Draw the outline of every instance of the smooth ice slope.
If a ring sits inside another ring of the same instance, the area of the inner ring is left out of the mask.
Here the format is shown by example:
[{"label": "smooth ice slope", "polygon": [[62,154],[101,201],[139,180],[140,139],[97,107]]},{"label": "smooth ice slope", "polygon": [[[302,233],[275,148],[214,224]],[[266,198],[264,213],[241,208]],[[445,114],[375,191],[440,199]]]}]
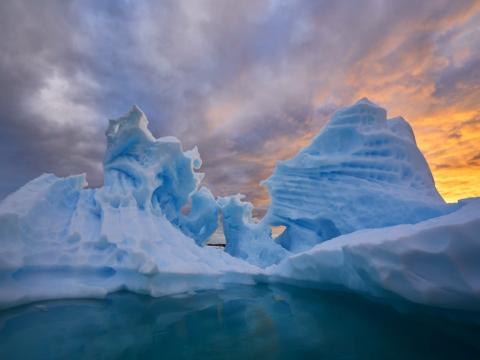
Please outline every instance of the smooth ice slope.
[{"label": "smooth ice slope", "polygon": [[[104,162],[105,172],[105,185],[98,189],[87,189],[84,175],[61,178],[47,173],[30,182],[0,203],[0,307],[22,303],[34,300],[73,297],[103,296],[109,292],[124,288],[154,295],[166,294],[203,288],[216,288],[226,281],[250,281],[247,275],[257,271],[254,267],[217,249],[203,248],[194,243],[202,244],[216,228],[218,207],[211,193],[205,188],[197,189],[201,176],[193,171],[202,164],[197,150],[183,152],[180,142],[172,137],[155,139],[147,128],[147,121],[140,109],[135,108],[126,116],[110,122],[107,132],[108,144]],[[184,216],[180,211],[190,197],[193,201],[190,213]]]},{"label": "smooth ice slope", "polygon": [[285,225],[287,230],[276,240],[289,251],[297,252],[305,250],[320,242],[360,229],[382,227],[405,223],[414,223],[453,211],[455,207],[447,206],[436,190],[431,172],[416,144],[412,129],[403,118],[387,119],[385,110],[364,98],[352,106],[338,110],[311,144],[290,160],[278,162],[273,175],[265,183],[271,196],[271,204],[264,220],[265,225]]},{"label": "smooth ice slope", "polygon": [[278,265],[267,269],[267,273],[277,280],[322,287],[334,285],[339,286],[388,301],[394,301],[396,296],[416,303],[452,309],[480,310],[480,198],[463,201],[459,210],[452,213],[412,225],[406,224],[387,228],[364,230],[341,236],[318,245],[308,251],[290,257]]}]

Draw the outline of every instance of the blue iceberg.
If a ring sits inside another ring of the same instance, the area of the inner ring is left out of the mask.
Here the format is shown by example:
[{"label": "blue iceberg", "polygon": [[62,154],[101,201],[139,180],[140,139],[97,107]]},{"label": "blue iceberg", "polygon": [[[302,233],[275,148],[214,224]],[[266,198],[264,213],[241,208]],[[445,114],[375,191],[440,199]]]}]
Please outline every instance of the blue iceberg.
[{"label": "blue iceberg", "polygon": [[[211,192],[205,188],[198,188],[203,175],[194,171],[202,165],[197,149],[184,152],[179,141],[174,136],[155,139],[147,128],[147,118],[135,106],[127,115],[117,120],[111,120],[107,132],[107,148],[104,161],[105,182],[103,187],[95,189],[88,188],[84,175],[61,178],[51,174],[45,174],[30,182],[0,202],[0,307],[43,299],[104,296],[110,292],[125,289],[157,296],[202,288],[214,288],[231,278],[241,282],[248,281],[246,274],[256,271],[251,265],[215,249],[199,246],[215,231],[218,221],[218,206]],[[181,210],[190,201],[192,206],[185,216]]]},{"label": "blue iceberg", "polygon": [[387,119],[385,110],[364,98],[352,106],[338,110],[311,143],[290,160],[278,162],[273,175],[263,183],[268,187],[271,198],[271,204],[264,222],[271,225],[284,225],[286,229],[277,240],[284,248],[295,253],[306,250],[314,245],[343,234],[366,228],[377,228],[407,223],[412,224],[453,211],[456,207],[446,204],[436,190],[431,172],[425,159],[416,144],[412,129],[403,118]]},{"label": "blue iceberg", "polygon": [[[387,119],[386,111],[365,98],[350,107],[338,110],[317,137],[292,159],[278,163],[273,174],[265,183],[270,192],[271,204],[264,218],[258,221],[252,218],[252,205],[238,195],[215,198],[211,191],[201,185],[203,174],[196,171],[203,165],[197,148],[185,152],[179,140],[173,137],[155,138],[148,129],[146,116],[136,106],[124,117],[110,121],[107,131],[107,147],[104,160],[104,185],[99,188],[88,188],[84,174],[62,178],[46,173],[33,180],[0,202],[0,308],[38,300],[79,297],[104,297],[109,293],[124,289],[156,296],[209,288],[220,288],[229,283],[247,283],[279,281],[314,287],[333,286],[352,290],[389,302],[399,299],[452,309],[480,309],[480,199],[463,200],[456,204],[446,204],[437,191],[428,165],[416,144],[412,129],[403,118]],[[226,243],[225,251],[205,245],[217,230],[221,218]],[[284,232],[276,238],[272,237],[271,226],[285,226]]]},{"label": "blue iceberg", "polygon": [[253,207],[251,203],[242,201],[244,195],[238,194],[234,196],[224,197],[217,200],[221,208],[223,220],[223,229],[226,241],[225,251],[231,255],[242,259],[252,264],[262,267],[266,267],[279,262],[288,255],[288,252],[278,244],[272,241],[271,229],[262,223],[255,222],[252,216]]}]

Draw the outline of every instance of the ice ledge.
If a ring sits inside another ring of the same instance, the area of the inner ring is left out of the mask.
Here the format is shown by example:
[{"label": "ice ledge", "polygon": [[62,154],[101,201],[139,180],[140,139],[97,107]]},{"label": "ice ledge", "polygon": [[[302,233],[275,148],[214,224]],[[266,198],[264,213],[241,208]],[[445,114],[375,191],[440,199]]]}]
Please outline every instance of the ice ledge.
[{"label": "ice ledge", "polygon": [[480,265],[478,258],[480,251],[480,197],[460,202],[461,208],[450,214],[434,218],[412,225],[405,224],[379,229],[362,230],[338,237],[318,245],[308,251],[297,254],[286,259],[278,265],[270,267],[266,271],[272,281],[279,281],[315,287],[341,287],[391,303],[397,298],[419,304],[450,309],[480,311]]}]

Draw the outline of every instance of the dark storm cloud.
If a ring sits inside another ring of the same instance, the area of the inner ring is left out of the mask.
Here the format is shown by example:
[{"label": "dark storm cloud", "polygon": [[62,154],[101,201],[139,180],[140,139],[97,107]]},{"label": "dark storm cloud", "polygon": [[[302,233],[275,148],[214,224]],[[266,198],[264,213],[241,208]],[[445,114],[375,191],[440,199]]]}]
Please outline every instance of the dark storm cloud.
[{"label": "dark storm cloud", "polygon": [[[103,133],[108,119],[125,113],[135,102],[149,116],[151,129],[156,136],[171,135],[179,137],[187,149],[197,144],[205,162],[206,182],[217,195],[249,190],[252,199],[258,189],[251,186],[271,171],[274,157],[291,156],[293,150],[284,151],[286,147],[298,148],[297,139],[312,136],[320,129],[334,109],[351,101],[366,78],[349,85],[346,80],[353,68],[362,74],[370,56],[403,34],[416,30],[378,62],[378,77],[385,77],[407,61],[417,63],[435,49],[435,33],[472,9],[475,1],[289,1],[126,1],[0,1],[0,170],[0,197],[46,170],[61,175],[86,172],[92,186],[102,182],[101,162],[104,145]],[[469,73],[479,69],[470,57],[458,67],[447,66],[438,72],[437,95],[442,95],[470,80]],[[408,81],[421,83],[421,75]],[[461,31],[457,29],[448,36],[453,37]]]},{"label": "dark storm cloud", "polygon": [[[83,161],[65,165],[60,154],[68,156],[72,145],[81,138],[82,126],[77,129],[62,128],[49,126],[39,117],[32,116],[26,107],[26,101],[34,95],[36,91],[44,86],[45,80],[59,63],[65,71],[72,71],[76,68],[75,63],[82,60],[73,45],[72,31],[76,26],[75,14],[70,12],[66,2],[60,1],[43,4],[39,2],[4,1],[0,3],[0,123],[1,128],[0,137],[1,150],[0,165],[1,169],[0,190],[0,197],[43,171],[54,171],[65,174],[69,170],[91,170]],[[97,144],[91,144],[94,148]]]}]

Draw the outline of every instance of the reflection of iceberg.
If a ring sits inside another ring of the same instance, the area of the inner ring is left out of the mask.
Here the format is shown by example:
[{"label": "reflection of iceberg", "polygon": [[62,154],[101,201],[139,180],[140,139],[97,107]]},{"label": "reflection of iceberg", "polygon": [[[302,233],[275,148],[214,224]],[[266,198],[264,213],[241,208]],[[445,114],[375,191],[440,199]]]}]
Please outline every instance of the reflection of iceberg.
[{"label": "reflection of iceberg", "polygon": [[[266,215],[259,223],[251,219],[252,206],[239,195],[215,199],[206,187],[199,188],[202,175],[195,172],[202,164],[197,149],[184,152],[179,141],[172,137],[155,139],[147,128],[147,119],[136,106],[124,117],[110,122],[107,134],[108,143],[104,161],[105,185],[98,189],[86,188],[84,175],[62,178],[44,174],[0,202],[0,303],[4,306],[48,298],[99,296],[121,289],[157,295],[207,288],[217,288],[226,282],[251,282],[255,279],[288,281],[316,285],[336,285],[388,299],[395,295],[420,303],[456,308],[480,307],[480,270],[473,259],[480,255],[480,204],[475,199],[457,204],[445,204],[437,192],[428,165],[416,145],[412,130],[406,121],[400,118],[387,120],[385,110],[363,99],[351,107],[339,110],[312,143],[292,159],[278,164],[272,177],[266,181],[273,201]],[[205,245],[223,240],[217,227],[220,214],[226,242],[225,252]],[[284,226],[285,230],[274,240],[271,233],[271,226]]]},{"label": "reflection of iceberg", "polygon": [[[192,295],[156,298],[126,293],[111,294],[104,300],[74,300],[49,302],[14,308],[0,313],[0,359],[98,358],[197,359],[298,359],[371,359],[373,354],[386,354],[387,359],[413,359],[438,358],[477,359],[480,352],[478,339],[471,327],[446,320],[415,314],[415,318],[369,302],[345,292],[322,292],[288,286],[233,286],[221,291],[205,291]],[[54,355],[51,344],[55,344]]]}]

